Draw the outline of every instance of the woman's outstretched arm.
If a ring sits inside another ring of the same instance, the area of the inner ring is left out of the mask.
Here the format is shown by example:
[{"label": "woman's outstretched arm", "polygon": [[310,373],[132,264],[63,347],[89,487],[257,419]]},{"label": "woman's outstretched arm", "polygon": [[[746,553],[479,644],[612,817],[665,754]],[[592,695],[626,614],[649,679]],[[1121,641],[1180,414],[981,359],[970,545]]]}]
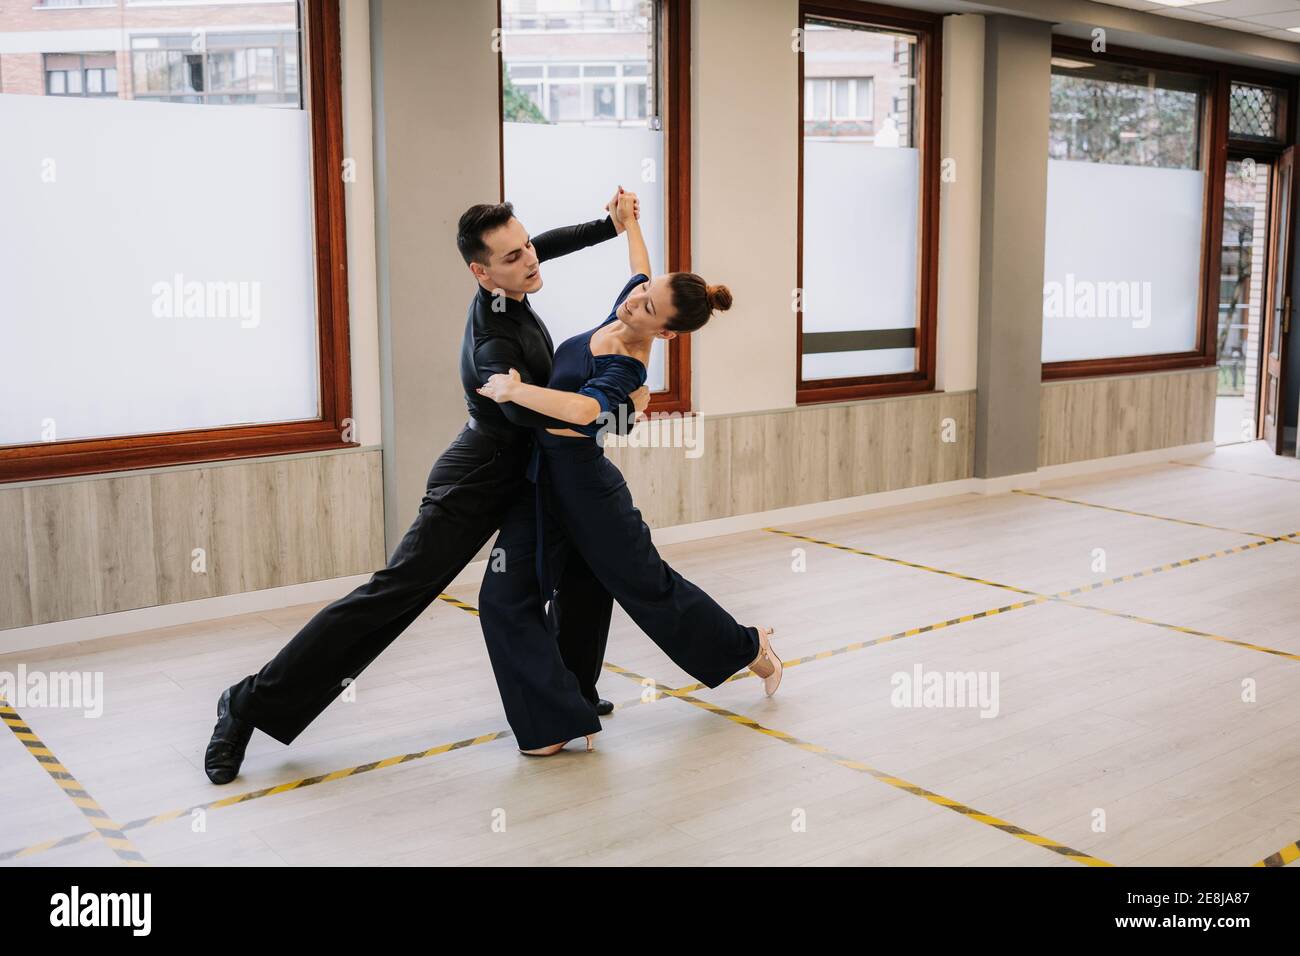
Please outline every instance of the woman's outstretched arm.
[{"label": "woman's outstretched arm", "polygon": [[632,275],[643,274],[648,278],[653,276],[647,247],[635,212],[638,199],[634,193],[625,192],[619,195],[618,205],[628,242],[629,262]]}]

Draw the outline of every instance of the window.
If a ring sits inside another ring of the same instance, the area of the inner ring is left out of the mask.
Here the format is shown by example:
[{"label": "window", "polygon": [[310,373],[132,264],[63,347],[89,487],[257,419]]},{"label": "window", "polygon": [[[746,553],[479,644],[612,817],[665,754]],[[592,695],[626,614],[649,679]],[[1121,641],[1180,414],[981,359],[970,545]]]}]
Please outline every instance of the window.
[{"label": "window", "polygon": [[1279,262],[1287,245],[1282,236],[1294,214],[1290,211],[1292,166],[1289,144],[1294,141],[1292,110],[1294,79],[1283,77],[1262,77],[1256,74],[1248,78],[1229,77],[1227,162],[1223,180],[1222,215],[1215,351],[1218,369],[1215,438],[1219,444],[1267,438],[1277,442],[1280,360],[1276,318],[1285,312],[1288,281]]},{"label": "window", "polygon": [[[254,33],[237,26],[249,16],[239,5],[198,5],[168,14],[169,30],[117,28],[118,50],[70,54],[58,48],[86,33],[77,10],[50,16],[49,52],[30,54],[33,68],[7,73],[5,92],[0,101],[0,205],[10,228],[0,231],[0,304],[5,342],[0,363],[0,482],[355,445],[345,428],[350,412],[345,253],[343,245],[338,1],[267,0]],[[299,89],[300,41],[313,94],[305,101]],[[210,111],[208,103],[241,107]]]},{"label": "window", "polygon": [[647,84],[643,82],[624,83],[624,118],[635,121],[643,122],[648,118],[647,107]]},{"label": "window", "polygon": [[[804,85],[805,119],[827,121],[834,123],[847,121],[868,120],[872,119],[872,81],[870,77],[829,77],[806,79]],[[832,92],[834,100],[834,109],[831,108]]]},{"label": "window", "polygon": [[1043,377],[1049,379],[1220,364],[1220,441],[1231,431],[1243,434],[1242,418],[1255,414],[1262,294],[1269,286],[1266,225],[1278,211],[1275,162],[1294,138],[1294,78],[1253,72],[1221,63],[1112,47],[1100,58],[1082,41],[1057,36],[1053,43],[1044,296]]},{"label": "window", "polygon": [[296,109],[302,107],[297,70],[298,31],[250,34],[240,33],[210,33],[200,29],[179,34],[159,35],[134,35],[131,39],[131,58],[135,98],[171,102],[278,105]]},{"label": "window", "polygon": [[87,96],[117,96],[117,75],[115,54],[109,52],[85,54],[43,54],[46,81],[45,90],[46,95]]},{"label": "window", "polygon": [[[562,225],[594,219],[619,185],[639,194],[642,227],[656,272],[688,270],[689,202],[683,181],[688,165],[689,102],[686,86],[690,18],[685,0],[606,0],[576,9],[571,0],[501,0],[503,198],[511,201],[521,222],[534,234]],[[620,238],[545,265],[543,290],[532,297],[557,343],[602,321],[628,274],[625,242]],[[689,336],[654,344],[648,378],[654,411],[684,410],[689,407]]]},{"label": "window", "polygon": [[1232,139],[1251,140],[1267,143],[1277,143],[1280,139],[1281,121],[1280,110],[1286,99],[1285,90],[1256,84],[1235,82],[1231,85],[1229,101],[1229,134]]},{"label": "window", "polygon": [[[798,318],[797,399],[801,404],[933,389],[938,189],[937,162],[931,159],[938,148],[938,16],[835,2],[806,3],[801,5],[802,45],[800,60],[802,135],[800,139],[798,292],[794,303]],[[846,282],[856,291],[845,295]]]},{"label": "window", "polygon": [[1270,199],[1272,192],[1273,164],[1266,159],[1229,160],[1224,183],[1223,222],[1217,324],[1216,349],[1219,376],[1216,401],[1216,442],[1222,444],[1256,439],[1258,378],[1267,264]]},{"label": "window", "polygon": [[806,120],[827,120],[831,119],[830,102],[830,81],[825,79],[810,79],[805,81],[805,92],[804,96],[805,108],[804,115]]},{"label": "window", "polygon": [[1098,59],[1060,55],[1052,63],[1042,357],[1044,365],[1179,354],[1199,363],[1203,332],[1203,257],[1207,232],[1205,219],[1211,83],[1206,75],[1114,60],[1113,51]]},{"label": "window", "polygon": [[644,126],[647,118],[647,64],[643,53],[639,63],[525,63],[509,59],[505,61],[505,80],[511,89],[527,96],[539,109],[537,114],[507,115],[507,121],[613,125]]}]

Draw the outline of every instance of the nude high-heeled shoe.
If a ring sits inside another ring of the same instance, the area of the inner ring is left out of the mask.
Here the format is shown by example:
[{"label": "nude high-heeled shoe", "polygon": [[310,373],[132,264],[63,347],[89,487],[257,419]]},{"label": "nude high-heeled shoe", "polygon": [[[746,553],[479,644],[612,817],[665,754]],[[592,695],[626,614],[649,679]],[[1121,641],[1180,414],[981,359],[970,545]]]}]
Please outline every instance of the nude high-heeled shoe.
[{"label": "nude high-heeled shoe", "polygon": [[783,663],[771,646],[769,639],[775,629],[759,626],[755,628],[759,634],[760,648],[759,655],[749,667],[752,672],[763,679],[766,695],[771,696],[775,693],[781,681],[783,673]]},{"label": "nude high-heeled shoe", "polygon": [[[542,748],[531,750],[526,750],[520,749],[520,753],[530,756],[550,756],[558,753],[566,747],[567,743],[572,741],[568,740]],[[586,743],[586,751],[590,752],[594,751],[593,739],[595,734],[585,735]]]}]

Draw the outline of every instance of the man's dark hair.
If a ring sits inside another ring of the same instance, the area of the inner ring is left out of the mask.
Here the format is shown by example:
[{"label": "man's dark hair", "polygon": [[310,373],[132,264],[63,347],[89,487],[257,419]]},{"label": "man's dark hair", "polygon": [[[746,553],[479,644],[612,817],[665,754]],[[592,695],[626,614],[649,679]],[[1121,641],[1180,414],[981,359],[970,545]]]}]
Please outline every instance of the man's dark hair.
[{"label": "man's dark hair", "polygon": [[488,265],[489,249],[483,239],[483,234],[506,225],[514,215],[512,202],[477,204],[466,210],[459,219],[457,237],[457,246],[467,265],[472,261],[476,261],[483,265]]}]

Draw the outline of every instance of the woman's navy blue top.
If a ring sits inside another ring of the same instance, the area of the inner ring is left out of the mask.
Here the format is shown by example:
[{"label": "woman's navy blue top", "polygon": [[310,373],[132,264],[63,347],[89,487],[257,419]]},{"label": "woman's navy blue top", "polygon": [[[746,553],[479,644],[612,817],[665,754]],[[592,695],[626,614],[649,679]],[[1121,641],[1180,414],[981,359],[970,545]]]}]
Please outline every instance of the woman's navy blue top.
[{"label": "woman's navy blue top", "polygon": [[[646,382],[648,373],[645,365],[635,358],[620,354],[593,355],[590,349],[590,340],[594,332],[615,319],[618,308],[634,288],[649,280],[646,275],[638,273],[630,278],[618,295],[608,317],[595,328],[567,339],[556,349],[548,388],[579,393],[593,398],[599,403],[601,413],[617,414],[618,407],[625,403],[631,408],[629,395]],[[544,604],[550,601],[554,592],[547,560],[543,512],[545,505],[542,492],[545,470],[543,466],[544,448],[561,446],[565,443],[581,443],[581,439],[571,436],[554,436],[539,427],[527,473],[529,479],[536,483],[536,537],[535,570]],[[609,420],[598,415],[590,424],[569,426],[574,430],[593,438]],[[548,616],[550,627],[555,622]]]},{"label": "woman's navy blue top", "polygon": [[[645,365],[636,358],[621,354],[592,355],[589,342],[595,331],[614,320],[619,307],[634,288],[649,280],[646,275],[638,273],[630,278],[619,294],[607,318],[595,328],[567,339],[556,349],[548,388],[579,393],[596,399],[602,412],[616,415],[619,405],[626,403],[631,407],[627,396],[646,382],[648,373]],[[610,419],[599,417],[590,424],[571,426],[574,430],[594,438],[601,427],[606,425]]]}]

